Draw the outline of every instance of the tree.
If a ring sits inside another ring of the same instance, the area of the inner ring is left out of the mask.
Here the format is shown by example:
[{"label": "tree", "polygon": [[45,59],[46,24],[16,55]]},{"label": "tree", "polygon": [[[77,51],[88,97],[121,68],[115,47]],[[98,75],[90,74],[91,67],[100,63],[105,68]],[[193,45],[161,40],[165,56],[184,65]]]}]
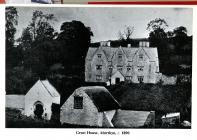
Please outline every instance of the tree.
[{"label": "tree", "polygon": [[158,18],[155,19],[150,21],[147,25],[147,30],[151,31],[150,32],[149,35],[150,45],[155,47],[159,47],[158,48],[159,55],[162,55],[160,54],[165,53],[165,49],[167,41],[167,32],[166,34],[165,30],[168,26],[167,22],[164,19]]},{"label": "tree", "polygon": [[14,36],[16,32],[16,27],[18,23],[18,15],[17,11],[15,7],[6,7],[6,28],[5,26],[6,34],[6,47],[7,49],[13,47],[14,45],[14,40],[15,42]]},{"label": "tree", "polygon": [[187,36],[187,31],[186,27],[182,26],[180,26],[176,28],[173,30],[174,35],[177,37],[180,36],[178,37],[183,37]]},{"label": "tree", "polygon": [[168,26],[167,22],[163,19],[159,18],[157,18],[155,19],[150,21],[147,26],[147,30],[151,31],[155,31],[159,29],[165,30]]},{"label": "tree", "polygon": [[119,31],[118,36],[119,36],[119,40],[127,40],[125,41],[131,40],[131,37],[134,31],[134,27],[132,26],[125,26],[125,28],[123,32]]},{"label": "tree", "polygon": [[24,51],[31,48],[31,46],[33,42],[33,34],[31,32],[29,27],[28,27],[24,29],[21,36],[17,41],[18,43],[19,41],[19,47],[23,49]]},{"label": "tree", "polygon": [[180,26],[178,27],[173,30],[174,38],[174,43],[176,48],[176,52],[178,53],[182,53],[184,54],[185,52],[183,48],[187,43],[188,45],[188,38],[187,31],[186,27],[182,26]]},{"label": "tree", "polygon": [[[84,67],[85,63],[85,57],[87,53],[89,46],[90,46],[91,36],[93,36],[93,34],[90,28],[91,27],[86,27],[82,22],[73,20],[74,21],[69,22],[65,22],[61,25],[60,32],[57,39],[62,45],[62,53],[64,66],[68,66],[70,67],[74,66],[75,68],[78,67]],[[83,70],[83,69],[84,68],[80,69]],[[77,71],[77,69],[74,70]]]},{"label": "tree", "polygon": [[21,50],[15,47],[14,48],[15,40],[16,27],[18,23],[18,16],[17,9],[14,7],[6,7],[6,25],[5,29],[6,35],[6,68],[12,68],[18,65],[21,61]]},{"label": "tree", "polygon": [[33,40],[34,41],[38,41],[49,40],[54,39],[54,38],[57,34],[54,29],[50,23],[50,22],[55,21],[56,21],[56,19],[53,14],[45,14],[41,11],[37,11],[37,10],[33,12],[32,20],[28,26],[28,30],[32,36]]}]

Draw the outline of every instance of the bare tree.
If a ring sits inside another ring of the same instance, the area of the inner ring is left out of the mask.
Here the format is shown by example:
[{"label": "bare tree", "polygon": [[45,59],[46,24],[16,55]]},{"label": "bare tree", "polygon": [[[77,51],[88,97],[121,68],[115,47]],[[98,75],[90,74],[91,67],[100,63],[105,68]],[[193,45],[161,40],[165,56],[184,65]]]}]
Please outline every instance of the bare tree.
[{"label": "bare tree", "polygon": [[134,31],[134,26],[125,26],[125,28],[123,32],[119,31],[118,34],[119,40],[127,40],[131,39],[131,37]]}]

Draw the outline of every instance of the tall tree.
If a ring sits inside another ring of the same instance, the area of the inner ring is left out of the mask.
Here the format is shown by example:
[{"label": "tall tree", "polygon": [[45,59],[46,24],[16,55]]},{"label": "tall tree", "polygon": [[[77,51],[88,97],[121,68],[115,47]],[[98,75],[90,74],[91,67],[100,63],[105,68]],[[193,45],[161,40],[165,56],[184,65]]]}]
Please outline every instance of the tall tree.
[{"label": "tall tree", "polygon": [[57,39],[59,41],[63,44],[62,47],[62,56],[64,56],[63,62],[64,60],[64,65],[69,65],[69,67],[72,67],[73,65],[81,67],[82,65],[84,68],[85,61],[85,57],[87,53],[89,46],[90,46],[91,36],[93,36],[93,34],[90,28],[91,27],[86,27],[82,22],[73,20],[75,21],[67,22],[65,22],[61,25],[60,32]]},{"label": "tall tree", "polygon": [[168,26],[167,22],[164,19],[158,18],[155,19],[150,21],[147,25],[147,30],[151,31],[150,32],[149,35],[150,45],[156,47],[158,47],[159,53],[160,54],[165,52],[165,48],[167,40],[167,32],[166,34],[165,30]]},{"label": "tall tree", "polygon": [[9,48],[14,46],[14,41],[15,41],[14,37],[16,32],[16,27],[18,23],[18,16],[17,9],[14,7],[6,7],[6,28],[5,26],[6,34],[6,48]]},{"label": "tall tree", "polygon": [[32,20],[27,28],[28,28],[31,34],[32,34],[33,40],[34,41],[38,41],[49,40],[54,39],[54,38],[57,34],[54,29],[52,25],[51,26],[51,22],[56,21],[56,19],[53,14],[45,14],[41,11],[36,10],[36,11],[33,12]]},{"label": "tall tree", "polygon": [[183,47],[187,44],[188,44],[189,39],[188,38],[187,31],[186,27],[182,26],[180,26],[178,27],[173,30],[174,36],[174,43],[176,48],[176,52],[179,53],[183,53],[183,54],[185,53],[183,49]]}]

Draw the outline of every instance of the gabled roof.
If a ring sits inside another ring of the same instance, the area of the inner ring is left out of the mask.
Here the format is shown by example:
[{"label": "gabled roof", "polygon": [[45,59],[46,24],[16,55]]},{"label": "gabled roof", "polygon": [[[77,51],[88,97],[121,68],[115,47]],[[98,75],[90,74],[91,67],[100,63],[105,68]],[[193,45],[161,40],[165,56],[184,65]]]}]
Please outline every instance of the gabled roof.
[{"label": "gabled roof", "polygon": [[[133,61],[133,57],[136,55],[139,50],[143,49],[147,55],[149,57],[150,61],[158,61],[158,57],[157,48],[149,47],[121,47],[122,50],[128,59],[129,61]],[[121,48],[119,47],[114,47],[104,46],[100,46],[99,49],[102,49],[108,60],[108,61],[112,61],[111,60],[115,52],[119,49]],[[89,47],[88,53],[87,54],[86,59],[91,60],[94,55],[98,49],[98,48],[93,47]]]},{"label": "gabled roof", "polygon": [[60,95],[56,89],[50,84],[48,80],[39,80],[40,82],[51,96],[54,97],[59,97]]},{"label": "gabled roof", "polygon": [[115,76],[115,75],[119,73],[123,78],[125,76],[118,70],[115,71],[113,71],[112,74],[111,78]]},{"label": "gabled roof", "polygon": [[93,102],[97,108],[99,112],[101,112],[109,110],[119,109],[120,107],[119,103],[116,100],[105,87],[99,86],[91,86],[87,87],[83,87],[79,88],[82,89],[90,98]]}]

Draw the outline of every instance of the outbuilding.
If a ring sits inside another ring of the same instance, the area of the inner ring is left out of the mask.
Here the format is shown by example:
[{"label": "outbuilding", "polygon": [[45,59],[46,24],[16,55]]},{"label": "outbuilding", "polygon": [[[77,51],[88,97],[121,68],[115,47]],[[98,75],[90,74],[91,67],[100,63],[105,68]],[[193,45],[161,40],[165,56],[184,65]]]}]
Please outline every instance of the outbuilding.
[{"label": "outbuilding", "polygon": [[60,103],[60,95],[56,89],[50,84],[48,80],[38,80],[33,86],[27,93],[25,96],[25,112],[24,110],[25,115],[39,118],[43,118],[49,120],[51,119],[52,112],[53,108],[53,106],[59,105]]},{"label": "outbuilding", "polygon": [[101,86],[91,86],[87,87],[81,87],[75,90],[72,95],[68,98],[64,104],[62,105],[60,113],[60,121],[63,125],[64,123],[68,124],[71,124],[88,126],[105,127],[113,127],[113,125],[111,121],[116,111],[116,110],[120,108],[119,104],[106,88]]}]

